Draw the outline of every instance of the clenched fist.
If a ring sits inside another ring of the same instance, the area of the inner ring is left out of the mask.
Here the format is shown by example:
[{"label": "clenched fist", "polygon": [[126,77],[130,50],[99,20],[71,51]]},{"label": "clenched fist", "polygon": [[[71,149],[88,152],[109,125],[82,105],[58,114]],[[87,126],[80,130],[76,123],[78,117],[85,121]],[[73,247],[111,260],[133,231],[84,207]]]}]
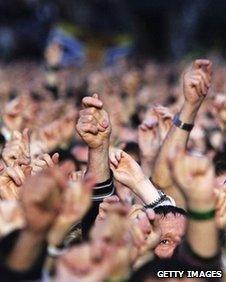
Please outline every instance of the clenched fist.
[{"label": "clenched fist", "polygon": [[109,117],[107,112],[103,108],[103,104],[96,93],[91,97],[84,97],[83,102],[84,109],[80,111],[80,117],[76,127],[79,134],[86,144],[91,148],[97,148],[103,145],[109,141],[111,130],[111,126]]},{"label": "clenched fist", "polygon": [[199,105],[207,94],[210,86],[211,85],[212,67],[212,63],[208,60],[202,59],[198,59],[200,60],[195,60],[195,61],[190,69],[186,72],[185,72],[183,80],[183,90],[185,98],[186,101],[191,104],[194,105],[198,104]]}]

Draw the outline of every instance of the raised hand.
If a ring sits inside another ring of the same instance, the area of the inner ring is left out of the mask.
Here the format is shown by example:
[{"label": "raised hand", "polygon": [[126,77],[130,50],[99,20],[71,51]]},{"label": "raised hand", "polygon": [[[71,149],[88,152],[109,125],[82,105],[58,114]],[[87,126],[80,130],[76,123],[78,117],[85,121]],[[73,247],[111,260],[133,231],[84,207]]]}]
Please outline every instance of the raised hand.
[{"label": "raised hand", "polygon": [[172,125],[173,114],[170,111],[167,107],[164,107],[160,105],[156,105],[158,106],[155,106],[153,110],[154,110],[158,118],[159,132],[161,140],[161,142],[163,142]]},{"label": "raised hand", "polygon": [[14,99],[6,104],[5,107],[3,115],[3,119],[5,124],[9,130],[21,130],[23,123],[23,119],[22,115],[24,107],[22,97],[21,97]]},{"label": "raised hand", "polygon": [[145,175],[141,168],[135,160],[129,155],[123,151],[118,149],[111,149],[109,155],[111,168],[113,172],[115,179],[119,182],[127,187],[139,197],[145,204],[149,204],[158,199],[159,195],[157,189],[153,185],[149,179]]},{"label": "raised hand", "polygon": [[53,43],[47,47],[45,53],[45,58],[47,62],[48,66],[52,67],[56,67],[59,66],[62,56],[62,51],[60,45],[57,43]]},{"label": "raised hand", "polygon": [[4,148],[2,153],[2,157],[4,161],[7,166],[26,165],[30,164],[30,137],[29,130],[27,127],[26,130],[25,128],[21,134],[19,131],[14,131],[13,134],[12,140],[7,142]]},{"label": "raised hand", "polygon": [[137,250],[137,252],[136,256],[139,257],[154,249],[158,244],[160,240],[161,234],[161,230],[157,220],[156,220],[154,211],[150,209],[144,210],[143,206],[137,205],[136,205],[132,207],[132,208],[129,215],[129,219],[131,223],[131,231],[133,240]]},{"label": "raised hand", "polygon": [[223,130],[224,128],[225,130],[226,120],[226,98],[224,94],[218,94],[210,105],[210,111],[213,112],[214,116],[215,116],[217,121]]},{"label": "raised hand", "polygon": [[110,206],[111,205],[115,203],[121,202],[120,201],[120,200],[118,196],[114,195],[109,197],[108,197],[103,200],[103,201],[99,206],[99,212],[96,218],[96,222],[99,221],[104,220],[107,216],[107,212]]},{"label": "raised hand", "polygon": [[73,224],[78,223],[83,217],[90,207],[91,203],[92,187],[94,186],[95,182],[94,178],[87,175],[83,180],[75,181],[69,180],[69,186],[64,192],[62,196],[62,207],[48,235],[48,242],[52,245],[56,245],[60,244],[67,232]]},{"label": "raised hand", "polygon": [[23,185],[23,189],[21,189],[20,200],[24,213],[28,230],[33,233],[38,234],[42,234],[47,232],[50,228],[54,222],[60,209],[62,204],[62,200],[61,196],[63,191],[67,188],[67,181],[69,172],[66,167],[62,168],[61,169],[55,166],[54,168],[49,168],[36,175],[28,177]]},{"label": "raised hand", "polygon": [[180,189],[184,195],[188,205],[190,208],[195,210],[213,208],[215,205],[214,188],[217,187],[213,166],[208,158],[202,157],[197,157],[189,155],[179,148],[170,154],[169,163],[171,170],[173,178],[176,184]]},{"label": "raised hand", "polygon": [[103,108],[103,104],[96,93],[91,97],[85,97],[83,100],[83,105],[85,109],[81,110],[79,114],[81,114],[76,127],[79,134],[86,144],[91,148],[98,148],[104,144],[104,143],[109,142],[110,135],[111,131],[111,126],[108,114]]},{"label": "raised hand", "polygon": [[3,200],[17,200],[19,196],[19,193],[25,180],[26,176],[28,176],[31,172],[31,168],[27,167],[24,171],[20,166],[16,166],[14,167],[7,167],[5,168],[0,176],[0,198]]},{"label": "raised hand", "polygon": [[32,170],[32,174],[35,174],[39,172],[48,167],[52,167],[58,164],[59,162],[59,154],[57,153],[53,154],[52,158],[49,154],[45,153],[40,155],[36,158],[32,159],[31,163],[30,167],[31,165]]},{"label": "raised hand", "polygon": [[140,182],[144,181],[146,178],[141,168],[133,158],[129,155],[123,151],[119,149],[111,148],[109,154],[110,162],[112,171],[113,171],[115,179],[121,183],[134,191],[137,191],[136,187],[138,186]]},{"label": "raised hand", "polygon": [[207,94],[210,86],[211,84],[212,68],[212,64],[209,60],[201,59],[195,61],[190,69],[186,72],[185,72],[183,80],[183,89],[184,95],[186,102],[187,102],[192,105],[200,105],[204,98]]},{"label": "raised hand", "polygon": [[55,281],[58,282],[63,281],[86,282],[94,282],[92,281],[100,282],[105,280],[110,274],[112,266],[112,257],[114,253],[115,249],[111,247],[107,247],[104,242],[101,242],[97,244],[89,244],[85,243],[78,246],[70,249],[67,253],[60,258],[57,264],[56,278]]},{"label": "raised hand", "polygon": [[160,136],[159,134],[158,121],[156,120],[146,118],[139,127],[138,130],[138,144],[141,152],[141,156],[150,160],[154,160],[153,159],[156,155],[160,147]]},{"label": "raised hand", "polygon": [[59,122],[60,121],[56,120],[51,123],[41,128],[40,127],[39,133],[41,142],[43,142],[44,146],[45,147],[50,151],[57,147],[60,143],[61,145],[61,137],[59,133]]}]

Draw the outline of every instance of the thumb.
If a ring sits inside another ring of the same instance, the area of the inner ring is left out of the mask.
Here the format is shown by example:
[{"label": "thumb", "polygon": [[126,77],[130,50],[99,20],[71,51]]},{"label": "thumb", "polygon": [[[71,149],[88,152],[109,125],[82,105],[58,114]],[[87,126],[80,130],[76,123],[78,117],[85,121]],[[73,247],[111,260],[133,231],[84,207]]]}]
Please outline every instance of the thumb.
[{"label": "thumb", "polygon": [[99,99],[99,95],[96,93],[95,93],[91,96],[94,98]]},{"label": "thumb", "polygon": [[58,164],[59,162],[59,153],[56,153],[52,156],[52,160],[54,164]]}]

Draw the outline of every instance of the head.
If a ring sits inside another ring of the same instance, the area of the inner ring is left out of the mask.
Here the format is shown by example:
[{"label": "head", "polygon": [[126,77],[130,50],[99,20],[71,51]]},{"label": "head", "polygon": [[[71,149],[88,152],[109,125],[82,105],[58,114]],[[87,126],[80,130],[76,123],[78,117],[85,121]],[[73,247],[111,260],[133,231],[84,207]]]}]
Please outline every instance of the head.
[{"label": "head", "polygon": [[154,251],[156,256],[160,258],[170,258],[173,254],[175,249],[180,243],[182,238],[185,233],[187,219],[186,221],[186,213],[183,209],[173,206],[159,206],[154,209],[156,216],[158,220],[161,231],[161,235],[160,242],[157,246]]}]

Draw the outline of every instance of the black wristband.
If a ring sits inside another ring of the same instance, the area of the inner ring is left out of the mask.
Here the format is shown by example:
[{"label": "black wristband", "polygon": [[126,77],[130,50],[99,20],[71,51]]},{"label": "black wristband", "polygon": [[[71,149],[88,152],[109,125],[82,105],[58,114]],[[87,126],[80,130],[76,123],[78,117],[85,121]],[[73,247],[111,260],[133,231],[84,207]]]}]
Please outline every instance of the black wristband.
[{"label": "black wristband", "polygon": [[179,114],[176,114],[173,119],[173,124],[179,128],[189,132],[193,129],[194,125],[194,124],[183,123],[179,118]]}]

